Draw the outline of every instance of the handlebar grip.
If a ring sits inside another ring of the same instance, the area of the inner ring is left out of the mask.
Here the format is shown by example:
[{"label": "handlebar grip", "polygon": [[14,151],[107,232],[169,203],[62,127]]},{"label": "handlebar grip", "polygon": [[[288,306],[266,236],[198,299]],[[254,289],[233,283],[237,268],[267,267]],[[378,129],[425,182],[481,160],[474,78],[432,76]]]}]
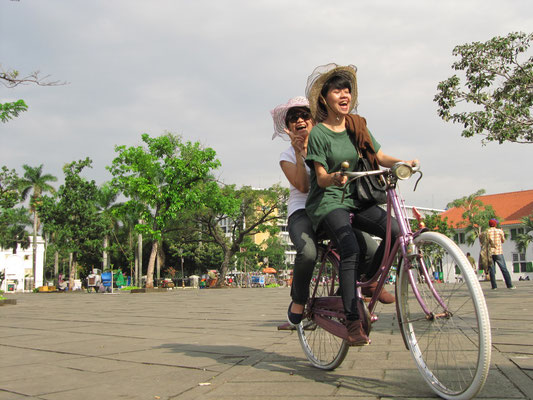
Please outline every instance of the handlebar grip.
[{"label": "handlebar grip", "polygon": [[341,171],[340,171],[343,176],[344,174],[348,169],[349,167],[349,162],[347,161],[345,161],[341,163]]}]

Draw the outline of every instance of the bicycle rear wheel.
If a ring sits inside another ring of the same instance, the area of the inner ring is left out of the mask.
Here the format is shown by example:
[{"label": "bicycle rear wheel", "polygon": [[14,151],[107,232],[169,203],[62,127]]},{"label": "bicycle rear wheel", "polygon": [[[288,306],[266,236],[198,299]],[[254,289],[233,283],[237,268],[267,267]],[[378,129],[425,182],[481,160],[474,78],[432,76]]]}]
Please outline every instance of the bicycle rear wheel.
[{"label": "bicycle rear wheel", "polygon": [[[411,259],[409,269],[401,268],[397,286],[397,304],[399,323],[407,346],[410,351],[421,374],[435,393],[446,399],[470,399],[476,396],[482,388],[488,375],[491,352],[491,337],[489,316],[481,288],[473,270],[463,253],[450,238],[435,232],[424,232],[414,240],[419,255]],[[427,282],[427,275],[423,275],[424,267],[430,272],[439,272],[438,278],[433,283],[437,296],[431,290]],[[415,288],[419,291],[421,299],[431,313],[428,317],[423,310],[414,293]]]},{"label": "bicycle rear wheel", "polygon": [[[304,314],[305,318],[297,328],[300,343],[305,354],[313,366],[320,369],[327,370],[332,370],[339,366],[343,361],[348,351],[349,347],[345,340],[330,333],[312,321],[311,299],[307,302]],[[315,298],[336,295],[338,287],[338,260],[333,254],[329,253],[319,258],[322,260],[322,268],[316,270],[310,285],[310,296],[313,297],[313,292],[316,286],[316,291]],[[333,317],[331,318],[342,323],[339,319]]]}]

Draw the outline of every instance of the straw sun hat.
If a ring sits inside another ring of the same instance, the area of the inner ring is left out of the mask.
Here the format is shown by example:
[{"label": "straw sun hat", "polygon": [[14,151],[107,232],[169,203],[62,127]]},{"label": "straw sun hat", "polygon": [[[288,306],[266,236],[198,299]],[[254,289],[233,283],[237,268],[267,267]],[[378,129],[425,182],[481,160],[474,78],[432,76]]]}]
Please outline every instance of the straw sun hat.
[{"label": "straw sun hat", "polygon": [[299,96],[290,99],[287,103],[279,105],[272,110],[270,112],[272,116],[274,125],[274,133],[272,139],[278,136],[285,140],[289,141],[290,139],[286,132],[283,130],[287,128],[285,121],[286,116],[289,109],[295,107],[309,107],[309,103],[306,97]]},{"label": "straw sun hat", "polygon": [[349,111],[350,113],[357,105],[358,92],[357,89],[357,79],[356,75],[357,69],[354,65],[340,66],[334,63],[328,64],[316,67],[312,74],[308,77],[305,94],[309,101],[309,105],[313,118],[317,121],[323,121],[327,116],[318,106],[321,91],[324,85],[329,79],[335,75],[339,75],[345,77],[351,84],[351,101]]}]

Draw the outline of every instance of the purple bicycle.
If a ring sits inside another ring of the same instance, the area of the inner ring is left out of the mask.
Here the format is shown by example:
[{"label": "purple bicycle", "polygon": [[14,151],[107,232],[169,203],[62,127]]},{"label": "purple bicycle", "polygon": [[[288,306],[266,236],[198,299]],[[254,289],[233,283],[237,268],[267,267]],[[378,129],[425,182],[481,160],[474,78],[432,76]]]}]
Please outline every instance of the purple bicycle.
[{"label": "purple bicycle", "polygon": [[[404,163],[398,163],[390,169],[361,172],[344,172],[349,179],[346,185],[358,178],[371,174],[383,176],[387,189],[387,230],[385,252],[380,268],[372,279],[364,283],[356,282],[359,294],[362,287],[377,282],[377,289],[367,305],[360,301],[360,313],[367,335],[378,318],[373,314],[380,294],[393,268],[396,272],[396,311],[400,329],[406,348],[410,351],[417,366],[424,379],[435,393],[445,399],[470,399],[476,396],[482,388],[488,375],[491,355],[491,333],[489,316],[483,294],[477,278],[465,255],[451,239],[440,233],[427,231],[419,214],[421,229],[415,232],[411,230],[404,202],[396,191],[398,181],[408,179],[415,173],[421,173],[419,167],[412,167]],[[338,275],[339,257],[331,244],[320,243],[320,266],[314,273],[310,286],[310,297],[305,307],[303,320],[297,328],[299,339],[306,356],[315,367],[331,371],[342,363],[349,348],[346,342],[347,332],[343,322],[345,318],[341,299],[338,295]],[[391,247],[390,221],[394,213],[401,232],[395,244]]]}]

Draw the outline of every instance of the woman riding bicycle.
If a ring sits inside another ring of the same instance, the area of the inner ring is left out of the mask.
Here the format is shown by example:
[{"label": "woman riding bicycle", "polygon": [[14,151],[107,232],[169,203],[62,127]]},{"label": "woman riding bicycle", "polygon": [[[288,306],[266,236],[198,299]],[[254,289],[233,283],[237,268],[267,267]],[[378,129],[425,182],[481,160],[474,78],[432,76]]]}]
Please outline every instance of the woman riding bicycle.
[{"label": "woman riding bicycle", "polygon": [[[317,123],[309,135],[306,162],[310,168],[310,189],[306,204],[306,210],[315,230],[322,228],[334,243],[340,254],[340,285],[348,333],[348,344],[353,345],[364,345],[370,342],[363,329],[358,310],[359,299],[356,289],[356,283],[362,270],[360,259],[361,251],[358,241],[353,232],[354,227],[384,239],[386,234],[387,213],[377,205],[361,205],[354,196],[353,185],[348,186],[345,199],[341,202],[343,192],[342,187],[348,179],[341,174],[341,164],[345,161],[349,162],[348,171],[353,171],[357,165],[358,153],[354,144],[365,149],[367,158],[377,170],[378,166],[391,167],[401,160],[383,153],[380,145],[366,128],[366,121],[359,116],[350,114],[357,105],[357,89],[356,66],[340,66],[334,64],[316,67],[308,79],[306,90],[312,116]],[[366,274],[369,278],[376,272],[383,255],[385,242],[383,240],[375,254],[370,269]],[[399,232],[398,224],[393,220],[392,227],[392,237],[396,238]],[[418,160],[406,161],[411,165],[416,165]]]},{"label": "woman riding bicycle", "polygon": [[[307,154],[307,142],[309,133],[314,125],[310,112],[308,100],[304,97],[295,97],[273,109],[271,113],[274,123],[274,133],[272,138],[280,137],[291,141],[291,145],[280,156],[280,166],[290,184],[290,194],[288,204],[288,227],[290,238],[296,249],[291,294],[292,301],[289,306],[287,318],[290,325],[297,325],[302,321],[304,306],[309,296],[309,287],[317,257],[317,238],[311,222],[305,210],[305,205],[309,188],[309,168],[305,165],[304,160]],[[374,239],[369,235],[356,229],[354,234],[360,244],[364,264],[369,264],[372,260],[378,246]],[[386,294],[384,292],[382,301],[387,302]]]}]

